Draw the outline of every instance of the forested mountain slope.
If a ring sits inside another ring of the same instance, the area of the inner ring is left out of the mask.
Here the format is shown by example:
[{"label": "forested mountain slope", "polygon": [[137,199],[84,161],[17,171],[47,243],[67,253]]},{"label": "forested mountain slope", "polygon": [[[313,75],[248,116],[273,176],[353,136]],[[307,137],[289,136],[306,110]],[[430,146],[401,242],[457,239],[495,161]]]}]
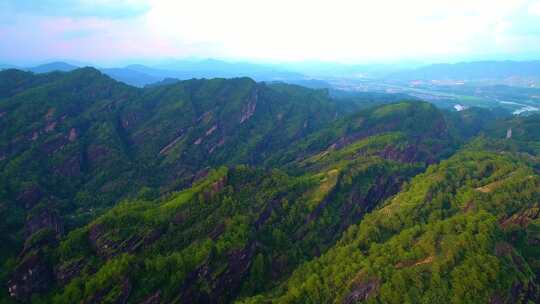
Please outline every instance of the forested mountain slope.
[{"label": "forested mountain slope", "polygon": [[[236,301],[268,303],[393,302],[479,302],[508,303],[537,301],[536,222],[539,184],[538,138],[532,133],[539,117],[506,118],[472,109],[455,114],[444,113],[426,102],[406,101],[355,110],[332,99],[325,90],[314,90],[291,85],[257,83],[247,78],[190,80],[141,89],[118,83],[90,67],[69,72],[36,75],[14,70],[0,71],[0,127],[0,215],[7,220],[0,223],[2,269],[0,279],[5,287],[0,295],[1,302],[64,303],[227,303]],[[514,135],[506,139],[509,127]]]},{"label": "forested mountain slope", "polygon": [[0,237],[8,246],[2,247],[1,254],[3,262],[22,248],[21,241],[44,228],[51,229],[60,235],[89,221],[126,196],[142,195],[152,197],[189,186],[197,176],[205,174],[211,165],[229,163],[261,163],[269,152],[278,151],[343,114],[325,92],[295,87],[289,89],[293,94],[288,92],[286,86],[274,89],[246,78],[233,79],[191,80],[150,89],[137,89],[112,80],[95,69],[86,68],[67,73],[34,74],[13,70],[0,71],[2,87],[0,102],[0,212],[6,220],[0,226]]},{"label": "forested mountain slope", "polygon": [[248,299],[247,303],[265,303],[267,298],[280,303],[353,303],[357,302],[376,303],[525,303],[538,301],[538,261],[540,249],[538,245],[540,178],[531,166],[529,158],[493,151],[483,151],[483,143],[475,142],[473,147],[464,149],[449,159],[431,167],[426,172],[415,177],[400,193],[383,204],[357,224],[350,227],[334,247],[321,256],[299,267],[288,280],[273,293]]},{"label": "forested mountain slope", "polygon": [[[12,70],[0,72],[0,78],[10,80],[5,82],[0,103],[0,164],[1,196],[6,204],[12,204],[7,212],[22,208],[29,210],[40,205],[47,205],[46,215],[40,216],[55,221],[54,211],[78,210],[71,226],[92,216],[102,207],[106,207],[126,194],[138,192],[142,187],[150,187],[156,194],[188,185],[200,171],[215,164],[234,163],[261,163],[269,153],[285,147],[339,116],[339,111],[323,92],[304,89],[293,96],[282,90],[276,90],[248,79],[236,79],[192,80],[153,89],[137,89],[116,82],[90,67],[63,74],[59,73],[38,75]],[[28,227],[30,235],[36,229]]]}]

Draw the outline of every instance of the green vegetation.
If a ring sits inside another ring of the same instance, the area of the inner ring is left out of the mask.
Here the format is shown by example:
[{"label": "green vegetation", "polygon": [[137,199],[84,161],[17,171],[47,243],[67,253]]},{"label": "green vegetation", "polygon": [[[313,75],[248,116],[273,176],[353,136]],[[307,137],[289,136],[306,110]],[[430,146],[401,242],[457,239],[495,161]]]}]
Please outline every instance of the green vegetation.
[{"label": "green vegetation", "polygon": [[[322,256],[299,267],[287,281],[270,297],[281,303],[308,303],[353,302],[363,299],[375,303],[483,303],[498,299],[504,302],[513,303],[537,296],[534,284],[537,271],[537,245],[533,242],[537,229],[535,218],[529,218],[525,221],[513,219],[525,214],[535,216],[540,195],[540,179],[523,160],[490,152],[465,150],[414,178],[401,193],[367,216],[357,225],[352,225],[344,234],[338,244]],[[246,302],[266,302],[265,297],[256,297]]]},{"label": "green vegetation", "polygon": [[257,83],[247,78],[180,81],[141,89],[118,83],[89,67],[71,72],[36,75],[14,70],[0,71],[0,122],[0,217],[0,242],[0,281],[8,287],[0,292],[0,303],[329,303],[533,303],[539,301],[540,245],[540,156],[539,116],[508,117],[496,111],[470,109],[457,113],[442,112],[427,102],[406,101],[370,106],[335,100],[327,90],[314,90],[292,85]]}]

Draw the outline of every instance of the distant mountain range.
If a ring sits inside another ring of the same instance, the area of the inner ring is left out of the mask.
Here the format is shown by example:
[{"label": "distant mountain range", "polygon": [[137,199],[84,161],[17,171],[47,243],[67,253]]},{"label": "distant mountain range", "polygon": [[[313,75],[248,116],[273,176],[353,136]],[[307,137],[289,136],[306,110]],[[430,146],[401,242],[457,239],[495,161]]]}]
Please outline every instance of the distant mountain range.
[{"label": "distant mountain range", "polygon": [[504,79],[514,77],[540,77],[540,61],[480,61],[476,62],[467,62],[452,64],[435,64],[411,70],[400,72],[393,75],[390,78],[405,80],[431,80],[435,79],[440,80],[456,79],[461,80]]},{"label": "distant mountain range", "polygon": [[18,68],[17,66],[8,64],[0,64],[0,70],[10,69],[17,68]]},{"label": "distant mountain range", "polygon": [[47,73],[55,71],[67,72],[72,71],[80,67],[63,62],[52,62],[45,64],[41,65],[28,69],[30,71],[36,73]]},{"label": "distant mountain range", "polygon": [[[250,77],[257,81],[281,81],[316,88],[332,88],[331,80],[342,79],[366,79],[387,81],[444,80],[488,81],[513,85],[525,85],[535,81],[540,81],[540,61],[486,61],[466,62],[451,64],[435,64],[414,68],[410,65],[384,65],[380,64],[360,65],[352,65],[332,63],[288,63],[269,65],[240,62],[228,62],[214,59],[198,60],[182,60],[172,61],[154,66],[149,66],[138,64],[129,65],[124,67],[100,68],[101,71],[114,79],[130,85],[141,87],[167,80],[184,80],[196,78],[221,78]],[[0,64],[0,69],[16,68],[37,73],[46,73],[56,71],[68,72],[83,66],[62,62],[53,62],[29,68],[22,68],[7,64]]]},{"label": "distant mountain range", "polygon": [[[173,79],[184,80],[196,78],[230,78],[247,76],[259,81],[275,81],[298,80],[306,80],[305,76],[299,73],[286,71],[284,68],[248,63],[234,63],[211,59],[199,61],[174,61],[154,67],[137,64],[114,68],[100,68],[101,71],[114,79],[125,83],[131,85],[140,87],[161,81],[168,78]],[[55,71],[68,72],[82,67],[64,62],[53,62],[32,67],[23,68],[8,64],[0,65],[0,70],[15,68],[33,72],[38,74],[43,73],[47,73]]]},{"label": "distant mountain range", "polygon": [[167,76],[162,76],[162,77],[150,75],[146,73],[135,70],[128,67],[124,68],[109,68],[101,69],[101,71],[109,76],[114,79],[125,83],[133,86],[142,87],[146,85],[159,82]]}]

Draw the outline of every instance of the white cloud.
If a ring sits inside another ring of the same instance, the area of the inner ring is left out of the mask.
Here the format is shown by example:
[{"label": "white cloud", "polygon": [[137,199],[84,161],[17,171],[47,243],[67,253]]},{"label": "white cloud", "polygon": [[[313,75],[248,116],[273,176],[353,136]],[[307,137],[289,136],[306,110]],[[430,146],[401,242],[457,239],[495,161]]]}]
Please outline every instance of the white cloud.
[{"label": "white cloud", "polygon": [[[12,16],[4,12],[4,18],[0,18],[0,36],[7,41],[20,41],[21,45],[11,44],[0,49],[0,55],[9,53],[16,57],[20,49],[33,50],[32,41],[42,41],[40,53],[56,53],[60,56],[80,57],[82,53],[88,61],[94,56],[100,59],[176,57],[189,56],[276,60],[327,60],[348,62],[402,60],[400,59],[444,60],[509,52],[540,52],[540,45],[534,44],[539,39],[533,36],[535,19],[532,15],[538,13],[540,1],[516,0],[455,0],[451,1],[423,0],[398,1],[394,0],[365,1],[357,0],[226,0],[122,0],[118,2],[110,0],[97,0],[98,7],[110,7],[112,3],[145,8],[145,13],[126,18],[111,18],[124,14],[119,10],[104,9],[92,15],[78,14],[63,16],[36,17],[30,12],[23,18],[16,14]],[[91,0],[77,0],[79,7],[87,7]],[[61,0],[43,0],[58,4]],[[66,6],[65,10],[70,11],[75,7]]]},{"label": "white cloud", "polygon": [[329,1],[303,0],[281,0],[267,1],[245,0],[206,0],[190,1],[154,0],[147,18],[148,29],[157,36],[182,42],[209,43],[219,47],[213,51],[223,56],[281,59],[322,59],[350,61],[404,57],[440,56],[452,54],[457,55],[476,51],[478,41],[488,39],[495,41],[504,29],[501,25],[513,14],[527,5],[527,1],[497,1],[477,0],[429,1],[425,0],[395,1],[386,0],[378,1],[339,0]]},{"label": "white cloud", "polygon": [[[529,14],[533,15],[534,16],[540,16],[540,1],[536,1],[536,2],[531,3],[528,8]],[[539,21],[540,23],[540,20]]]}]

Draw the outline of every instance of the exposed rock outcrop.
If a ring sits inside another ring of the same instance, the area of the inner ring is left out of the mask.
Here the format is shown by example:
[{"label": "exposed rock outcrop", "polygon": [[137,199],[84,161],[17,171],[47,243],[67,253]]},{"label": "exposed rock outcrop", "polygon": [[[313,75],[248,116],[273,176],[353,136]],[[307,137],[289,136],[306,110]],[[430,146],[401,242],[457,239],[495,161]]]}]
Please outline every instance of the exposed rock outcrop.
[{"label": "exposed rock outcrop", "polygon": [[203,193],[206,200],[212,199],[213,198],[226,186],[227,182],[227,177],[226,175],[221,178],[215,182],[207,189],[205,189]]},{"label": "exposed rock outcrop", "polygon": [[35,293],[45,292],[50,288],[54,278],[53,273],[50,267],[44,259],[42,254],[36,252],[26,257],[25,258],[12,274],[11,278],[8,282],[8,292],[10,296],[20,301],[26,302],[30,300],[31,295]]},{"label": "exposed rock outcrop", "polygon": [[49,132],[50,132],[54,131],[57,125],[57,122],[55,121],[51,121],[53,122],[49,122],[45,127],[44,131],[48,133]]},{"label": "exposed rock outcrop", "polygon": [[142,304],[157,304],[161,303],[161,291],[157,291],[157,292],[151,295],[145,299],[141,302],[139,303]]},{"label": "exposed rock outcrop", "polygon": [[[227,256],[227,267],[217,277],[212,271],[211,264],[205,263],[195,271],[189,274],[185,281],[179,298],[181,303],[228,303],[236,293],[242,282],[242,280],[248,272],[255,252],[255,243],[252,243],[241,249],[231,251]],[[206,291],[202,291],[196,287],[198,280],[209,282],[210,290]]]},{"label": "exposed rock outcrop", "polygon": [[54,273],[57,281],[62,287],[67,284],[75,277],[80,273],[84,265],[84,260],[81,258],[62,265],[61,265],[56,269]]},{"label": "exposed rock outcrop", "polygon": [[143,235],[137,234],[133,234],[122,240],[118,240],[110,236],[118,231],[109,231],[108,228],[101,224],[95,224],[89,228],[89,240],[98,255],[108,259],[122,253],[132,253],[138,250],[149,246],[156,241],[163,235],[165,231],[161,229],[155,229]]},{"label": "exposed rock outcrop", "polygon": [[[436,162],[436,158],[435,155],[426,155],[419,149],[418,145],[409,145],[404,148],[398,148],[391,145],[384,148],[378,155],[383,158],[390,160],[400,161],[404,163],[423,162],[428,164],[432,164]],[[432,153],[436,153],[442,149],[438,147],[433,147],[433,145],[430,149]]]},{"label": "exposed rock outcrop", "polygon": [[258,96],[258,90],[254,89],[251,93],[247,103],[242,110],[241,114],[240,123],[241,124],[245,122],[251,118],[254,114],[257,106]]},{"label": "exposed rock outcrop", "polygon": [[210,129],[206,131],[205,135],[208,136],[212,134],[216,129],[217,131],[217,125],[213,125]]},{"label": "exposed rock outcrop", "polygon": [[164,147],[160,150],[159,155],[168,155],[172,149],[183,137],[184,133],[182,132],[180,132],[178,136]]},{"label": "exposed rock outcrop", "polygon": [[26,222],[25,227],[25,232],[27,236],[29,236],[43,229],[49,229],[53,231],[58,235],[62,235],[64,232],[64,228],[63,223],[61,219],[57,213],[48,208],[44,208],[29,216]]},{"label": "exposed rock outcrop", "polygon": [[526,228],[533,220],[537,219],[540,215],[540,207],[533,208],[527,209],[517,213],[508,218],[504,219],[500,222],[500,227],[504,229],[511,227],[514,225],[524,228]]},{"label": "exposed rock outcrop", "polygon": [[211,154],[218,148],[224,145],[225,144],[225,140],[223,137],[219,142],[210,148],[209,153],[210,154]]},{"label": "exposed rock outcrop", "polygon": [[77,140],[78,138],[78,133],[76,129],[75,128],[71,128],[68,136],[68,140],[71,142],[73,142]]},{"label": "exposed rock outcrop", "polygon": [[351,292],[346,296],[342,302],[344,304],[352,304],[361,302],[366,300],[372,295],[377,292],[378,288],[380,284],[379,280],[375,279],[370,280],[357,282],[353,284]]},{"label": "exposed rock outcrop", "polygon": [[208,167],[203,169],[202,169],[195,173],[192,179],[192,184],[197,182],[203,179],[208,176],[209,172],[210,172],[210,168]]}]

